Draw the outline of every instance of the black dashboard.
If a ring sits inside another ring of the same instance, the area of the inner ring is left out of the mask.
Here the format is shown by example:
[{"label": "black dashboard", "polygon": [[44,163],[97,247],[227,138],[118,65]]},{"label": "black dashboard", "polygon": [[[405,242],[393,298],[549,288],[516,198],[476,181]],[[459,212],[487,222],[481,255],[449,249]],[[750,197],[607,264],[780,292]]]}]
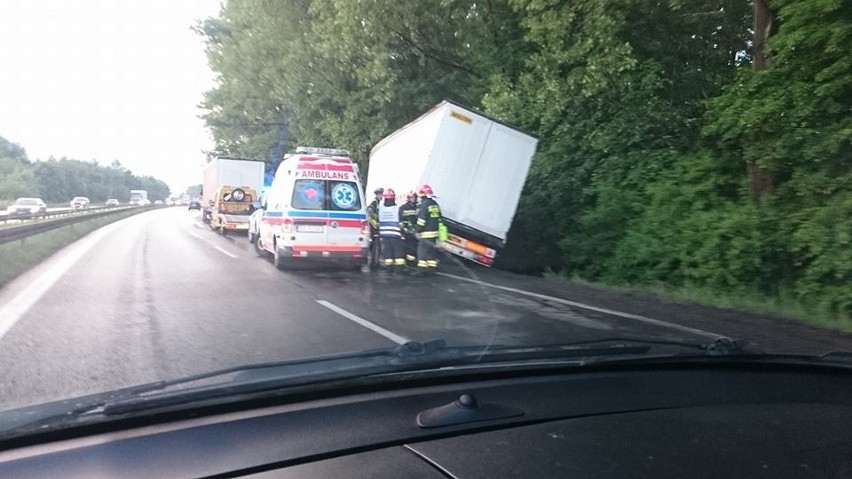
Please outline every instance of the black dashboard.
[{"label": "black dashboard", "polygon": [[282,395],[276,405],[248,408],[235,404],[214,413],[185,412],[152,418],[149,424],[109,424],[23,442],[5,441],[0,457],[0,477],[242,477],[265,478],[375,477],[472,478],[511,477],[633,478],[684,477],[852,477],[852,376],[847,369],[732,362],[716,365],[599,368],[595,370],[551,370],[509,374],[484,372],[478,376],[432,378],[342,390],[292,402]]}]

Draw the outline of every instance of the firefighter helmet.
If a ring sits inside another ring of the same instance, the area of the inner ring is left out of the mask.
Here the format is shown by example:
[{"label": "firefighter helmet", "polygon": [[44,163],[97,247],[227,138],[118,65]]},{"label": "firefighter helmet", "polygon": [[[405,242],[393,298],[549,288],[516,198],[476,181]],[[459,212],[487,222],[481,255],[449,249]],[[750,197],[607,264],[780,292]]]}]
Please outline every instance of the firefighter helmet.
[{"label": "firefighter helmet", "polygon": [[406,200],[411,201],[412,199],[416,199],[417,195],[416,191],[414,190],[410,190],[406,195]]},{"label": "firefighter helmet", "polygon": [[384,199],[395,199],[396,195],[393,189],[389,188],[388,189],[384,191],[383,195]]},{"label": "firefighter helmet", "polygon": [[419,196],[424,196],[429,197],[433,196],[433,192],[431,186],[427,184],[425,184],[420,187],[418,192]]}]

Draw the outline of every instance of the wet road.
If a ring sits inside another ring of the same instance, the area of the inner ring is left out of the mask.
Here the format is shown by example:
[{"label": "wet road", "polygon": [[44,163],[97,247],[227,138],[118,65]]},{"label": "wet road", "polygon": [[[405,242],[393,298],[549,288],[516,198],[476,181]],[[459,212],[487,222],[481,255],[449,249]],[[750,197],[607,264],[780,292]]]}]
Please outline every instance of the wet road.
[{"label": "wet road", "polygon": [[[187,375],[235,365],[391,346],[410,340],[423,341],[442,338],[452,345],[550,344],[608,337],[643,336],[704,342],[721,334],[743,336],[756,328],[735,317],[708,318],[706,313],[681,314],[676,306],[669,308],[621,297],[595,295],[593,290],[562,288],[550,281],[479,268],[455,261],[444,262],[441,275],[424,278],[312,268],[280,272],[265,258],[259,257],[244,237],[223,237],[202,226],[199,214],[178,207],[142,213],[107,226],[75,243],[0,291],[0,409],[5,409]],[[797,341],[802,336],[800,327],[788,334]]]}]

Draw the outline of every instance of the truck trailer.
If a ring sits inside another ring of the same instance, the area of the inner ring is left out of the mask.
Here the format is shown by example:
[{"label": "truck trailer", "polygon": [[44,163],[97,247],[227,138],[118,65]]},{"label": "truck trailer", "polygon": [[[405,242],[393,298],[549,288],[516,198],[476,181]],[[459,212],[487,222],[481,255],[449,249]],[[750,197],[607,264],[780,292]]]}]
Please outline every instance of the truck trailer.
[{"label": "truck trailer", "polygon": [[445,100],[415,120],[389,135],[374,146],[370,154],[367,187],[370,192],[378,188],[393,188],[401,201],[407,191],[415,190],[422,184],[430,184],[441,209],[450,237],[440,245],[447,251],[486,266],[492,265],[499,249],[505,245],[506,236],[512,222],[537,144],[536,138],[518,129],[455,103]]}]

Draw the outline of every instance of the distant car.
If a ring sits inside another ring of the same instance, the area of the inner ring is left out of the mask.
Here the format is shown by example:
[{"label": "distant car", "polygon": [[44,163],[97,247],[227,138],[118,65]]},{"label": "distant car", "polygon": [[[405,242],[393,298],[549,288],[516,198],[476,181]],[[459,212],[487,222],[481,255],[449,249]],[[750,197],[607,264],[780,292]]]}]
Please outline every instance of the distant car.
[{"label": "distant car", "polygon": [[105,206],[110,207],[119,206],[120,204],[120,202],[116,199],[108,199],[105,204]]},{"label": "distant car", "polygon": [[201,210],[201,201],[197,199],[194,199],[189,202],[188,206],[188,210]]},{"label": "distant car", "polygon": [[162,205],[165,203],[161,200],[157,200],[153,203],[156,205]]},{"label": "distant car", "polygon": [[141,200],[139,204],[142,206],[149,206],[151,205],[151,201],[147,199],[143,199],[145,200]]},{"label": "distant car", "polygon": [[41,198],[18,198],[12,205],[7,208],[8,216],[18,218],[30,218],[46,214],[47,207]]},{"label": "distant car", "polygon": [[80,196],[82,197],[76,197],[71,200],[70,204],[71,208],[76,209],[88,209],[90,204],[89,198]]}]

